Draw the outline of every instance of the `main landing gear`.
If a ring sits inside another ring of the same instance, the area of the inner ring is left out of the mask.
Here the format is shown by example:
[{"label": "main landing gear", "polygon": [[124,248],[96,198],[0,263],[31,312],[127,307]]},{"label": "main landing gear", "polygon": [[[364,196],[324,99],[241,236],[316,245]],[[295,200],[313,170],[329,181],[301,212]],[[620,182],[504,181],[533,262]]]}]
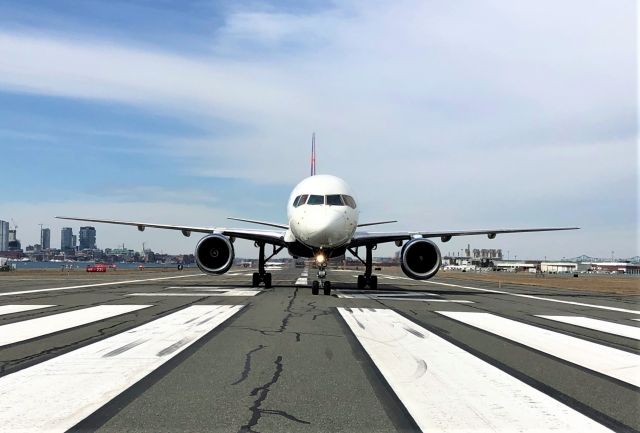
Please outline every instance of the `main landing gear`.
[{"label": "main landing gear", "polygon": [[330,281],[326,280],[326,264],[322,264],[318,264],[318,272],[317,276],[318,280],[314,280],[312,283],[312,295],[318,295],[321,287],[324,295],[331,295],[331,285]]},{"label": "main landing gear", "polygon": [[357,251],[357,247],[356,250],[349,248],[350,253],[360,260],[365,266],[365,271],[364,275],[358,275],[357,282],[357,286],[358,290],[364,290],[367,286],[371,289],[375,290],[377,287],[378,280],[376,275],[372,275],[372,251],[377,248],[377,245],[366,245],[366,259],[364,260],[358,256]]},{"label": "main landing gear", "polygon": [[281,246],[277,247],[274,244],[274,250],[272,254],[265,259],[265,242],[256,242],[255,246],[259,248],[258,267],[258,272],[253,273],[252,280],[252,287],[258,287],[260,283],[264,283],[264,288],[272,288],[272,274],[265,271],[265,263],[280,252],[284,247]]}]

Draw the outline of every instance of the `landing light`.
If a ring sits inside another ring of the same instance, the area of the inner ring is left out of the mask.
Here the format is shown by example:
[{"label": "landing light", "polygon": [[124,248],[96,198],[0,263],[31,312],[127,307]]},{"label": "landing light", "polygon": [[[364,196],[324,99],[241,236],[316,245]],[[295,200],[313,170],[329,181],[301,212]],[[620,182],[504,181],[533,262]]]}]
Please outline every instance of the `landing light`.
[{"label": "landing light", "polygon": [[320,264],[324,263],[325,262],[325,258],[324,254],[320,253],[316,255],[316,262]]}]

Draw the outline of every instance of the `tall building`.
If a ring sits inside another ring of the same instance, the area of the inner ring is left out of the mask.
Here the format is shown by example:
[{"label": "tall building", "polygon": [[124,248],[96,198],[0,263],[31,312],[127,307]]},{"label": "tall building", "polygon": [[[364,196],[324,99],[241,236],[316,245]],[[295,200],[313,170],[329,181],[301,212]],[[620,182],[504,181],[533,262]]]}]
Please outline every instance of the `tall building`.
[{"label": "tall building", "polygon": [[8,249],[9,233],[9,222],[1,220],[0,221],[0,251],[7,251]]},{"label": "tall building", "polygon": [[61,247],[60,247],[62,251],[68,250],[72,250],[73,248],[73,233],[72,228],[68,227],[64,227],[61,231]]},{"label": "tall building", "polygon": [[77,237],[76,235],[72,235],[72,249],[74,249],[75,250],[77,246]]},{"label": "tall building", "polygon": [[41,231],[41,240],[40,244],[42,249],[46,250],[50,249],[50,229],[48,228],[42,228]]},{"label": "tall building", "polygon": [[17,229],[15,228],[13,229],[9,229],[8,244],[7,250],[10,251],[21,251],[21,244],[19,240],[17,238]]},{"label": "tall building", "polygon": [[79,250],[90,249],[96,249],[96,231],[94,227],[90,226],[80,227],[79,236]]}]

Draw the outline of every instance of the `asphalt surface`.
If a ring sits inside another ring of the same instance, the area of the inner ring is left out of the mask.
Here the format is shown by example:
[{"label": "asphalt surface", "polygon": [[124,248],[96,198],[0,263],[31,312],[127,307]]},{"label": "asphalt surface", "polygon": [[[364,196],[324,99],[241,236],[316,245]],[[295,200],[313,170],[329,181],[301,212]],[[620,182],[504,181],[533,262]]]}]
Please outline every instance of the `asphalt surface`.
[{"label": "asphalt surface", "polygon": [[[334,288],[332,296],[313,296],[301,269],[273,270],[274,288],[250,293],[250,269],[235,269],[223,276],[204,276],[186,270],[182,273],[78,274],[42,277],[30,275],[0,275],[0,431],[16,431],[26,426],[28,431],[63,430],[113,432],[205,431],[224,432],[377,432],[418,431],[438,416],[440,429],[509,431],[550,430],[547,424],[534,422],[544,417],[567,419],[554,409],[542,409],[542,403],[566,410],[583,422],[617,431],[640,431],[640,397],[635,356],[639,355],[640,308],[637,296],[593,294],[565,290],[458,280],[444,275],[425,283],[381,274],[378,291],[355,291],[355,271],[327,271]],[[213,321],[194,318],[153,331],[137,326],[158,324],[196,306],[244,306],[216,326]],[[558,344],[552,351],[529,342],[535,333],[545,331],[542,344],[567,335],[590,349],[630,358],[630,363],[599,368],[590,362],[609,361],[615,356],[594,359],[577,346]],[[75,326],[68,315],[57,325],[32,321],[94,307],[120,305],[145,307],[101,319],[88,314]],[[78,362],[76,355],[128,332],[137,332],[135,341],[109,353]],[[428,352],[419,361],[424,368],[403,377],[402,361],[420,346],[436,343],[452,348],[445,353]],[[406,319],[411,326],[404,339],[383,337],[381,309],[392,313],[397,324]],[[478,316],[483,324],[505,318],[516,322],[493,331],[472,325],[456,313],[489,313]],[[612,328],[605,331],[538,317],[542,315],[594,319]],[[147,356],[142,349],[162,331],[169,348]],[[462,350],[472,363],[480,360],[487,373],[464,374]],[[28,311],[2,313],[2,307],[33,305]],[[98,361],[115,366],[113,376],[103,376]],[[138,345],[140,351],[116,365],[117,357]],[[525,408],[496,403],[498,398],[525,402]],[[124,370],[144,367],[146,361],[151,366],[136,378]],[[170,333],[191,332],[190,322],[200,325],[194,338]],[[97,383],[113,386],[112,392],[93,393]],[[445,413],[448,407],[463,407],[458,413]],[[447,395],[445,389],[458,389],[459,395]],[[369,343],[384,348],[376,355]],[[117,383],[121,375],[128,377],[122,385]],[[492,413],[482,413],[480,402]],[[517,324],[531,325],[521,332]],[[499,424],[491,420],[504,414]],[[471,394],[478,383],[480,394]],[[463,392],[458,384],[471,387]],[[96,407],[80,401],[83,397]]]}]

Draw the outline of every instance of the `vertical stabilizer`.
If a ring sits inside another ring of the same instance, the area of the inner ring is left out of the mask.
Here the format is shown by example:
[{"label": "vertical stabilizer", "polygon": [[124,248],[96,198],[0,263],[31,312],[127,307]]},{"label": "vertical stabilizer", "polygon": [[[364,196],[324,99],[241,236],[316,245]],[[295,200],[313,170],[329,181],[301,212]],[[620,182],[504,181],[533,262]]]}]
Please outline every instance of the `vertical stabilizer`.
[{"label": "vertical stabilizer", "polygon": [[316,132],[312,133],[312,145],[311,162],[311,166],[310,175],[312,176],[316,175],[316,156],[315,137],[315,133]]}]

